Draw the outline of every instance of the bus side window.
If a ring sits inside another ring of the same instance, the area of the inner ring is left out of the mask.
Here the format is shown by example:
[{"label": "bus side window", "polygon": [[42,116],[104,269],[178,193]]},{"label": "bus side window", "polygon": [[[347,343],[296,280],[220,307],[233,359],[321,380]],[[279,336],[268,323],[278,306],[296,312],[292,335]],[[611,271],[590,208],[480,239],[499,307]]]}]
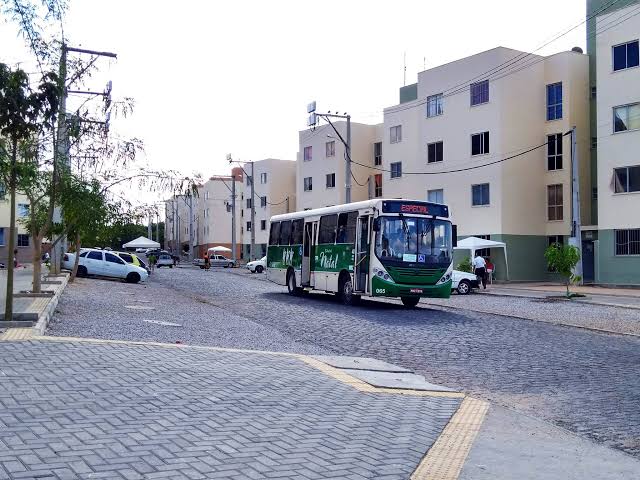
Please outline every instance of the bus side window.
[{"label": "bus side window", "polygon": [[278,245],[279,238],[280,232],[280,222],[272,222],[270,226],[269,245]]},{"label": "bus side window", "polygon": [[289,220],[281,222],[279,241],[279,245],[289,245],[289,242],[291,230],[291,222],[292,221]]},{"label": "bus side window", "polygon": [[291,238],[290,245],[299,245],[303,243],[302,238],[303,240],[303,235],[304,219],[300,219],[292,221],[291,234]]},{"label": "bus side window", "polygon": [[338,220],[337,236],[336,243],[355,243],[356,222],[358,217],[358,212],[350,212],[346,213],[340,213]]},{"label": "bus side window", "polygon": [[318,244],[335,244],[338,214],[323,216],[320,219],[320,225],[318,237]]}]

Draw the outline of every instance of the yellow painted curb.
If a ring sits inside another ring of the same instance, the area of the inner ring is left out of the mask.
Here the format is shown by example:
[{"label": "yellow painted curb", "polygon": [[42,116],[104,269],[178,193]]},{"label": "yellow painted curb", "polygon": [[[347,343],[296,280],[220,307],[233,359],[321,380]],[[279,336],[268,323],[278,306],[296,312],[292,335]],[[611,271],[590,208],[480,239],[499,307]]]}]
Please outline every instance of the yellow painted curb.
[{"label": "yellow painted curb", "polygon": [[467,456],[483,422],[489,407],[488,403],[481,400],[466,397],[435,443],[427,453],[410,478],[414,480],[457,480]]},{"label": "yellow painted curb", "polygon": [[32,328],[8,328],[0,337],[0,341],[8,341],[31,340],[32,338]]}]

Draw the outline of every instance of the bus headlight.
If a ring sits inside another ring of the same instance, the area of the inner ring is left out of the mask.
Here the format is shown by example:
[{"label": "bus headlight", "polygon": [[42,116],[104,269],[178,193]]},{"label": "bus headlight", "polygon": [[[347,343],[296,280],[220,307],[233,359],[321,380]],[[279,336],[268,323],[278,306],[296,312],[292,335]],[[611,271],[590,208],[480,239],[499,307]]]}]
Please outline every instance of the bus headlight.
[{"label": "bus headlight", "polygon": [[374,275],[378,276],[380,278],[385,280],[386,281],[392,282],[393,280],[389,274],[383,269],[378,267],[374,267],[373,270]]},{"label": "bus headlight", "polygon": [[441,285],[451,280],[453,270],[451,265],[449,267],[445,273],[438,281],[435,285]]}]

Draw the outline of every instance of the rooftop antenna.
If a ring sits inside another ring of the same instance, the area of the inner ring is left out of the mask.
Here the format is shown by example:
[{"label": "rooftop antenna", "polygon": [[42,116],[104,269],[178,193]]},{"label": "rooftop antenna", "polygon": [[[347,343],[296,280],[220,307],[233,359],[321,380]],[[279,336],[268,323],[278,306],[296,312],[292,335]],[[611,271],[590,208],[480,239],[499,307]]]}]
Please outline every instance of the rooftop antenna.
[{"label": "rooftop antenna", "polygon": [[403,85],[406,86],[406,50],[403,57],[404,59],[403,76]]},{"label": "rooftop antenna", "polygon": [[427,56],[423,57],[423,70],[426,70],[426,57]]}]

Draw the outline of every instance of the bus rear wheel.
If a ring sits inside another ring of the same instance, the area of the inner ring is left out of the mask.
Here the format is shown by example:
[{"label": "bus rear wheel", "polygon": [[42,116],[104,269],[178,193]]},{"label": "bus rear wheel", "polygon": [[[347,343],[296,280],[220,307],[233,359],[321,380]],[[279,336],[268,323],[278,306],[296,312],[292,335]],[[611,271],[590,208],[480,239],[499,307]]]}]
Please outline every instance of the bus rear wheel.
[{"label": "bus rear wheel", "polygon": [[418,297],[401,297],[401,300],[405,307],[412,308],[416,307],[419,302],[420,298]]}]

